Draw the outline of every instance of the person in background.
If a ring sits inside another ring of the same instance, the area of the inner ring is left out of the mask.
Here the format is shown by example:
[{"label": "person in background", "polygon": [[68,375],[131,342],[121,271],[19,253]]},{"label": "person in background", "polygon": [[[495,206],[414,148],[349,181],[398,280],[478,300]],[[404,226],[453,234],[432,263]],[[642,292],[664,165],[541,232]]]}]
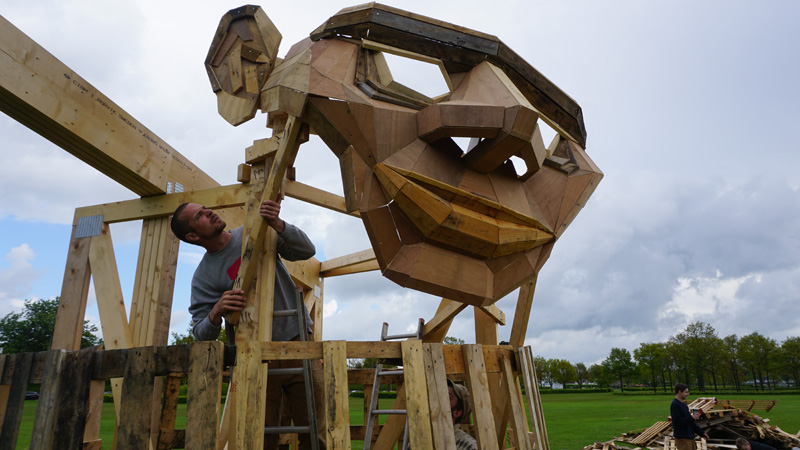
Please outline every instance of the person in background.
[{"label": "person in background", "polygon": [[469,394],[465,386],[455,383],[448,379],[447,381],[451,413],[454,426],[455,441],[457,450],[477,450],[477,441],[471,436],[461,429],[458,424],[463,423],[468,424],[470,411]]},{"label": "person in background", "polygon": [[700,417],[699,413],[690,414],[686,401],[689,394],[689,389],[687,385],[680,383],[675,385],[675,397],[672,402],[670,408],[673,430],[673,437],[675,438],[677,450],[696,450],[694,438],[695,434],[702,436],[708,439],[708,434],[703,431],[696,421]]}]

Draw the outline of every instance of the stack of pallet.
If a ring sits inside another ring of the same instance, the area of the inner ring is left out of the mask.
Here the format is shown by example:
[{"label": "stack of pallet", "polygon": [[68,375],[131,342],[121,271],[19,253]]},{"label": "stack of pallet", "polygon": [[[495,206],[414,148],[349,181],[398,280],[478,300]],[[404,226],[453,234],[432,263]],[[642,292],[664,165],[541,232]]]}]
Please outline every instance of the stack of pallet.
[{"label": "stack of pallet", "polygon": [[[700,439],[696,440],[698,450],[735,448],[735,440],[740,437],[767,444],[779,449],[800,446],[800,437],[786,432],[776,426],[770,425],[770,421],[751,412],[752,409],[763,409],[768,411],[774,407],[777,401],[726,400],[719,402],[714,398],[699,398],[688,405],[690,410],[702,411],[701,419],[696,422],[710,435],[710,440]],[[628,446],[618,446],[614,442],[621,442],[643,448],[654,450],[667,450],[675,448],[671,421],[660,421],[645,430],[626,433],[608,442],[597,442],[584,448],[584,450],[600,449],[605,450],[625,450]]]}]

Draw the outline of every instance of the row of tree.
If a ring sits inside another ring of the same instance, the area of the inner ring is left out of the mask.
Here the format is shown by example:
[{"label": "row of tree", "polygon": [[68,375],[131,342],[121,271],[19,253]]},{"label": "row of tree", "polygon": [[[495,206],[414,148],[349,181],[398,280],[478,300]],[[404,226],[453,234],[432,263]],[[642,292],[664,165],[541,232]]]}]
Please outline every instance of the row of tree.
[{"label": "row of tree", "polygon": [[[46,300],[26,300],[21,312],[8,314],[0,320],[0,353],[8,354],[45,351],[50,349],[58,310],[59,296],[54,299]],[[87,321],[84,322],[81,344],[81,348],[93,346],[102,344],[102,339],[97,336],[98,328]]]},{"label": "row of tree", "polygon": [[[677,381],[698,387],[703,392],[711,382],[714,389],[734,387],[737,391],[750,379],[758,390],[773,390],[778,384],[793,385],[800,390],[800,337],[788,337],[782,343],[754,332],[740,338],[735,334],[720,338],[712,326],[703,322],[695,322],[666,342],[642,343],[632,354],[625,348],[612,348],[607,358],[602,362],[588,367],[582,362],[575,364],[563,359],[546,359],[538,355],[534,361],[539,381],[552,386],[555,382],[564,385],[575,383],[580,389],[588,382],[602,387],[617,384],[624,390],[626,384],[647,384],[656,392],[659,386],[667,393]],[[0,320],[0,351],[7,354],[50,350],[58,307],[58,297],[50,300],[26,300],[22,312],[8,314]],[[97,328],[85,321],[81,346],[86,347],[101,344],[102,340],[96,336]],[[188,329],[186,335],[173,334],[173,344],[191,343],[194,339]],[[445,343],[463,344],[463,340],[447,337]]]},{"label": "row of tree", "polygon": [[538,356],[534,361],[540,382],[552,386],[554,382],[564,385],[575,383],[581,389],[585,383],[592,383],[601,387],[618,384],[623,391],[626,384],[642,384],[650,386],[656,392],[659,386],[667,393],[675,383],[680,382],[695,386],[704,392],[712,383],[714,390],[732,388],[738,391],[751,379],[756,389],[771,390],[779,385],[793,385],[800,390],[800,337],[788,337],[782,343],[756,332],[740,337],[735,334],[720,338],[712,326],[703,322],[696,322],[688,325],[686,329],[665,342],[643,343],[632,354],[625,348],[612,348],[608,356],[603,362],[586,367],[584,363],[573,364],[564,359],[548,359]]}]

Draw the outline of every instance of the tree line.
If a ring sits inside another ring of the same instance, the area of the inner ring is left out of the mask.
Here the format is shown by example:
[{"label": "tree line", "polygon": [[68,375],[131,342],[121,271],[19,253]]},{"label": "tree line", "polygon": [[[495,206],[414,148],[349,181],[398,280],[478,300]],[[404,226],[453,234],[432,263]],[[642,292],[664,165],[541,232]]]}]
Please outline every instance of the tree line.
[{"label": "tree line", "polygon": [[618,384],[623,392],[626,385],[636,384],[650,386],[655,394],[660,387],[664,392],[670,392],[674,384],[679,382],[696,387],[702,392],[709,388],[742,390],[742,386],[752,382],[756,390],[772,390],[779,386],[792,386],[800,390],[800,337],[788,337],[781,343],[755,332],[739,337],[735,334],[720,338],[711,325],[698,321],[688,325],[685,330],[664,342],[642,343],[632,354],[625,348],[612,348],[609,354],[602,362],[588,366],[581,362],[573,364],[563,359],[547,359],[539,355],[534,359],[538,380],[544,385],[563,384],[574,384],[581,389],[587,382],[602,387]]}]

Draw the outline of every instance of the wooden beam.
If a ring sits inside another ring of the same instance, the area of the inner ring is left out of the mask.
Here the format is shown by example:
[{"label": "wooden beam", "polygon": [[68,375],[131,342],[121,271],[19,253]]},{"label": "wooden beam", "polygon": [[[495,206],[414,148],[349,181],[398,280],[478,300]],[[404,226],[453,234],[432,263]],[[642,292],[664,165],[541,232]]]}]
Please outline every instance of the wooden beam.
[{"label": "wooden beam", "polygon": [[331,259],[321,262],[320,273],[348,267],[362,263],[374,261],[376,257],[373,249],[362,250],[362,251]]},{"label": "wooden beam", "polygon": [[[256,207],[252,214],[248,214],[245,227],[245,236],[243,236],[243,251],[239,271],[233,285],[233,289],[241,289],[247,292],[256,270],[256,265],[253,261],[259,258],[267,230],[269,227],[264,219],[258,213],[258,207]],[[282,135],[281,144],[269,172],[262,196],[262,201],[267,199],[276,200],[288,166],[290,161],[294,159],[297,150],[295,142],[302,123],[300,119],[294,116],[290,116]],[[240,314],[229,314],[225,317],[230,323],[238,324]],[[266,254],[265,258],[274,258],[275,254]]]},{"label": "wooden beam", "polygon": [[248,188],[246,184],[238,184],[220,186],[177,193],[161,195],[76,208],[75,217],[75,224],[79,218],[99,215],[103,215],[103,222],[112,223],[167,217],[171,216],[175,209],[183,203],[198,203],[216,211],[220,214],[228,213],[224,220],[233,218],[234,223],[240,223],[244,215],[242,210],[237,210],[235,214],[231,211],[218,211],[223,209],[240,207],[246,204]]},{"label": "wooden beam", "polygon": [[86,305],[88,297],[90,281],[89,254],[90,238],[75,238],[77,226],[73,225],[61,291],[51,347],[55,349],[78,350],[81,342]]},{"label": "wooden beam", "polygon": [[323,278],[327,278],[371,271],[380,270],[380,267],[377,258],[345,267],[328,270],[319,274]]},{"label": "wooden beam", "polygon": [[423,342],[442,342],[455,316],[468,306],[467,304],[443,298],[433,318],[424,324],[423,333]]},{"label": "wooden beam", "polygon": [[178,182],[188,190],[211,187],[218,184],[208,175],[84,79],[31,39],[4,18],[0,17],[0,91],[0,109],[8,115],[139,195],[146,196],[166,193],[168,182]]},{"label": "wooden beam", "polygon": [[[104,347],[109,350],[131,348],[134,344],[132,335],[128,324],[128,320],[120,283],[108,224],[103,224],[100,235],[92,237],[89,246],[89,260],[92,271],[99,315],[104,339]],[[120,419],[122,387],[122,381],[119,377],[111,380],[111,385],[115,400],[115,407],[118,419]]]},{"label": "wooden beam", "polygon": [[519,291],[516,309],[510,335],[509,344],[516,348],[523,347],[531,311],[537,276],[535,276],[522,284]]}]

